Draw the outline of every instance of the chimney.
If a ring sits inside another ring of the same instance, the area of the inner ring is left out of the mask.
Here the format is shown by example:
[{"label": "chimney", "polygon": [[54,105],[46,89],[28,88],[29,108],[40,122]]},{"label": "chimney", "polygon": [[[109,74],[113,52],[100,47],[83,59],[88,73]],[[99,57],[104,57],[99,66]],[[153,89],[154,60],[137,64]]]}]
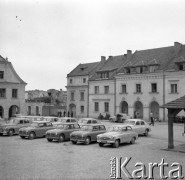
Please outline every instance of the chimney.
[{"label": "chimney", "polygon": [[114,56],[109,56],[109,59],[112,59],[113,57]]},{"label": "chimney", "polygon": [[176,56],[178,54],[182,47],[182,44],[178,42],[174,42],[174,49]]},{"label": "chimney", "polygon": [[131,50],[127,50],[127,60],[130,60],[132,56],[132,51]]},{"label": "chimney", "polygon": [[105,62],[106,61],[106,57],[105,56],[101,56],[101,62]]}]

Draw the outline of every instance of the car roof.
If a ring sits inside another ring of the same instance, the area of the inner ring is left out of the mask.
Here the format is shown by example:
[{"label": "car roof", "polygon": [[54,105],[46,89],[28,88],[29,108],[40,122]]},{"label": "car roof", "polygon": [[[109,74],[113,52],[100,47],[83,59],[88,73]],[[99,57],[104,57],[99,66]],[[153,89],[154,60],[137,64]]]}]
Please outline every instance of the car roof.
[{"label": "car roof", "polygon": [[78,120],[96,120],[98,119],[90,118],[81,118]]},{"label": "car roof", "polygon": [[129,127],[127,126],[132,127],[130,125],[126,125],[122,124],[124,125],[114,125],[111,127],[122,127],[120,128],[125,127]]},{"label": "car roof", "polygon": [[60,122],[56,122],[51,124],[58,125],[66,125],[75,124],[79,124],[75,122],[64,122],[66,123]]},{"label": "car roof", "polygon": [[106,126],[104,124],[100,124],[96,123],[97,124],[84,124],[81,126],[94,126],[102,125]]},{"label": "car roof", "polygon": [[33,123],[52,123],[47,121],[46,121],[42,120],[44,121],[33,121]]}]

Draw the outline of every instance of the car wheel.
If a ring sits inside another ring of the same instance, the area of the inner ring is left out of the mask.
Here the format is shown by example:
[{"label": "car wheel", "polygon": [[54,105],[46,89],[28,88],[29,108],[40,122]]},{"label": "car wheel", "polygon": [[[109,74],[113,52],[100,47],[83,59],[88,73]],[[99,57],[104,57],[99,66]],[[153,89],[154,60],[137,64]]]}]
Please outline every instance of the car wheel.
[{"label": "car wheel", "polygon": [[148,136],[148,131],[149,133],[148,129],[146,129],[144,135],[147,136]]},{"label": "car wheel", "polygon": [[135,143],[135,137],[132,138],[130,143],[133,144]]},{"label": "car wheel", "polygon": [[48,142],[52,142],[53,139],[51,139],[47,138]]},{"label": "car wheel", "polygon": [[64,135],[62,133],[59,137],[58,143],[59,142],[63,142],[65,139]]},{"label": "car wheel", "polygon": [[32,131],[29,135],[29,139],[31,139],[31,140],[35,138],[35,133],[33,132]]},{"label": "car wheel", "polygon": [[103,143],[99,143],[99,145],[101,148],[104,144]]},{"label": "car wheel", "polygon": [[76,141],[72,141],[73,145],[74,144],[78,143]]},{"label": "car wheel", "polygon": [[119,146],[119,140],[116,140],[114,144],[113,145],[114,148],[118,148]]},{"label": "car wheel", "polygon": [[8,133],[9,136],[13,136],[14,132],[13,128],[12,130],[11,128]]},{"label": "car wheel", "polygon": [[91,142],[90,137],[88,137],[85,139],[85,143],[83,144],[87,145],[90,144],[90,140]]},{"label": "car wheel", "polygon": [[25,139],[25,136],[19,136],[23,139]]}]

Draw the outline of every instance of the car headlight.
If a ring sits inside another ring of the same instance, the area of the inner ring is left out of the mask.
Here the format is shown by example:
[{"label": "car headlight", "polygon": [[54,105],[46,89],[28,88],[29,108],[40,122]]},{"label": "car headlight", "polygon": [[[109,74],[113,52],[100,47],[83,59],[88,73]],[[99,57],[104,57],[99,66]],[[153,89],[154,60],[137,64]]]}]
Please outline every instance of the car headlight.
[{"label": "car headlight", "polygon": [[110,139],[114,139],[114,136],[111,136]]},{"label": "car headlight", "polygon": [[57,131],[55,134],[56,135],[58,135]]}]

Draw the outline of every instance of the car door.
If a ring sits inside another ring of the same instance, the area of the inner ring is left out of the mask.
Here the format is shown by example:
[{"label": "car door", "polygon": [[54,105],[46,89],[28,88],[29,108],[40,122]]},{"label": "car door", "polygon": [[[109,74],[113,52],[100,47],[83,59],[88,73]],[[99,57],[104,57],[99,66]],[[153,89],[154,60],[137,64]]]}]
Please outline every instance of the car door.
[{"label": "car door", "polygon": [[99,134],[101,134],[101,132],[98,125],[97,126],[93,126],[92,128],[91,141],[97,141],[97,137],[95,137]]},{"label": "car door", "polygon": [[127,127],[122,127],[120,133],[121,131],[120,135],[120,139],[121,143],[128,142],[129,140],[129,133],[127,131]]},{"label": "car door", "polygon": [[141,134],[144,134],[146,129],[146,126],[144,121],[141,121]]},{"label": "car door", "polygon": [[65,138],[68,139],[70,138],[70,134],[74,131],[74,125],[72,124],[70,124],[66,126],[65,133]]},{"label": "car door", "polygon": [[140,121],[136,121],[134,129],[138,134],[141,134],[141,128]]},{"label": "car door", "polygon": [[36,133],[38,137],[43,137],[45,133],[46,123],[39,123],[39,125],[37,126],[40,126],[36,129]]},{"label": "car door", "polygon": [[127,133],[128,139],[127,137],[127,142],[130,142],[132,139],[134,135],[133,130],[132,131],[131,127],[127,126]]}]

